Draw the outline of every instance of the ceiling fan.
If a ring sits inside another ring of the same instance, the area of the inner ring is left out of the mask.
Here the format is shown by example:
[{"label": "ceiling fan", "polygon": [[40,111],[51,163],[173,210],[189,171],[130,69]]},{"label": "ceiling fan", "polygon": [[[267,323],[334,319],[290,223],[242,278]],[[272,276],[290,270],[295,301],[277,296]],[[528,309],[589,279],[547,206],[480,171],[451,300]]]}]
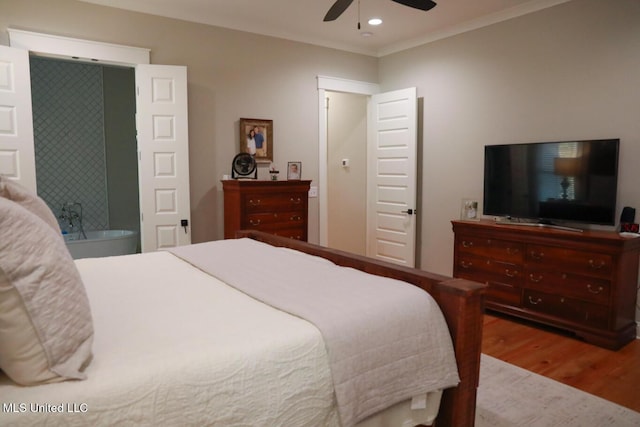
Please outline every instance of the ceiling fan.
[{"label": "ceiling fan", "polygon": [[[325,16],[324,18],[324,22],[336,20],[351,4],[354,0],[336,0]],[[417,9],[427,11],[431,9],[436,6],[436,2],[429,0],[391,0],[397,3]]]}]

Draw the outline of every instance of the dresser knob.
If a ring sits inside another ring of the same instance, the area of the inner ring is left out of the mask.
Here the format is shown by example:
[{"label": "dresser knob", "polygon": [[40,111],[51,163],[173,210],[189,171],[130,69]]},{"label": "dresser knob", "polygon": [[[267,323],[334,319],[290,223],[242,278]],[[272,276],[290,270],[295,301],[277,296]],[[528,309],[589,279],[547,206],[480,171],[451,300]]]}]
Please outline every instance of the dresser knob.
[{"label": "dresser knob", "polygon": [[302,200],[301,198],[296,198],[298,199],[291,198],[290,201],[295,204],[299,204],[303,201]]},{"label": "dresser knob", "polygon": [[604,290],[602,286],[598,286],[597,290],[594,285],[593,287],[591,284],[587,284],[588,291],[593,294],[599,294]]},{"label": "dresser knob", "polygon": [[530,253],[532,258],[536,260],[540,260],[543,259],[544,255],[544,253],[543,252],[539,252],[531,251]]},{"label": "dresser knob", "polygon": [[590,259],[589,262],[590,267],[594,269],[599,269],[603,268],[606,264],[603,260],[601,260],[598,262],[597,262],[592,259]]},{"label": "dresser knob", "polygon": [[260,219],[256,220],[250,219],[249,221],[251,225],[256,226],[261,224],[261,220]]},{"label": "dresser knob", "polygon": [[513,271],[508,269],[505,270],[505,275],[511,278],[516,277],[518,275],[518,271],[517,270]]},{"label": "dresser knob", "polygon": [[467,269],[468,269],[473,266],[473,263],[471,262],[460,261],[462,262],[460,264],[462,268]]},{"label": "dresser knob", "polygon": [[532,274],[530,274],[529,277],[532,282],[537,283],[541,282],[543,279],[543,275],[539,275],[536,277]]},{"label": "dresser knob", "polygon": [[249,204],[253,206],[257,206],[260,205],[261,201],[260,199],[256,199],[255,201],[252,199],[250,199],[249,202]]},{"label": "dresser knob", "polygon": [[468,248],[473,246],[473,242],[471,241],[468,242],[468,241],[463,240],[462,242],[462,246],[466,248]]},{"label": "dresser knob", "polygon": [[530,296],[527,298],[529,299],[529,303],[533,305],[537,305],[542,302],[542,299],[540,298],[536,298],[535,300]]}]

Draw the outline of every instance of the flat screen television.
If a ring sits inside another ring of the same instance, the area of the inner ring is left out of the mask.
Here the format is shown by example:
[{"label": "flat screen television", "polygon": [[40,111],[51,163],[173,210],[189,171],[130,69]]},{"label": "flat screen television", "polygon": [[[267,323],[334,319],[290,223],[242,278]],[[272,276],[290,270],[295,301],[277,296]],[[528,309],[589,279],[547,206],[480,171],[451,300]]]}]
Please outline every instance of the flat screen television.
[{"label": "flat screen television", "polygon": [[537,220],[540,224],[573,223],[615,225],[619,146],[619,139],[604,139],[600,140],[589,140],[491,145],[485,146],[484,169],[483,215],[507,217],[513,219]]}]

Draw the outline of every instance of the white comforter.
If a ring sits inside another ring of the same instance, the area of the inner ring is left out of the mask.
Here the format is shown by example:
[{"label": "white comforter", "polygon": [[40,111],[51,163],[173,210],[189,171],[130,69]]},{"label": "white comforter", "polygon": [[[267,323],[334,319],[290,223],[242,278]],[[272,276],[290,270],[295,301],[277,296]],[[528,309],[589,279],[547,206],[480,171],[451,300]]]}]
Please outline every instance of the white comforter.
[{"label": "white comforter", "polygon": [[395,404],[416,396],[457,385],[459,380],[451,339],[444,317],[432,297],[420,289],[404,282],[367,274],[355,269],[340,267],[323,259],[244,238],[209,242],[173,248],[172,252],[197,267],[239,290],[265,303],[311,322],[321,331],[328,354],[340,419],[343,426],[349,427]]},{"label": "white comforter", "polygon": [[33,387],[17,387],[0,374],[0,425],[63,426],[113,425],[158,426],[335,426],[339,425],[326,353],[320,332],[308,322],[279,311],[248,297],[198,270],[166,251],[147,254],[77,261],[91,304],[95,330],[94,359],[87,370],[88,380]]}]

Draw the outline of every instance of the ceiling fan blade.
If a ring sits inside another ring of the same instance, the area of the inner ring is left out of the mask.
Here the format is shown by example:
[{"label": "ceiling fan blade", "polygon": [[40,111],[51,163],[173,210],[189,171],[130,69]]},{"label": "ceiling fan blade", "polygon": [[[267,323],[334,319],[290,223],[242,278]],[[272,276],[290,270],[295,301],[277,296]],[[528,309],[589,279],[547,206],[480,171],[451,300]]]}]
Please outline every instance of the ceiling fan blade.
[{"label": "ceiling fan blade", "polygon": [[422,10],[427,11],[431,9],[436,6],[436,2],[429,0],[391,0],[400,4],[414,8]]},{"label": "ceiling fan blade", "polygon": [[336,1],[329,10],[324,18],[324,22],[336,20],[350,5],[354,0],[336,0]]}]

